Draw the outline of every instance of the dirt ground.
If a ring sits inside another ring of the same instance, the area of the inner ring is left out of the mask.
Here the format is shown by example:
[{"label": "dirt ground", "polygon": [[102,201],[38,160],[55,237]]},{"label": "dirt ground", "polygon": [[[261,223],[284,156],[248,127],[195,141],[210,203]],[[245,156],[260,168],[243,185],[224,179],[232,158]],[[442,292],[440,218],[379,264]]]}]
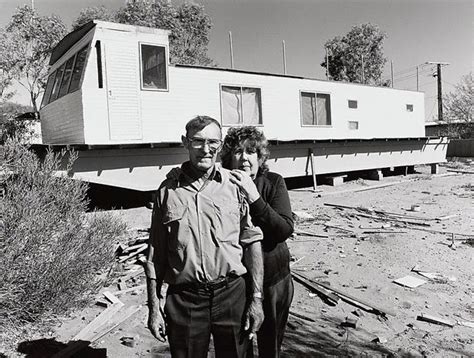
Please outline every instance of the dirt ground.
[{"label": "dirt ground", "polygon": [[[459,323],[473,324],[474,320],[474,247],[467,235],[474,235],[474,175],[448,172],[448,168],[474,172],[474,160],[448,162],[440,167],[440,175],[430,175],[430,166],[416,166],[416,173],[405,176],[389,176],[378,182],[360,179],[350,181],[335,187],[321,185],[316,192],[308,189],[290,190],[292,210],[300,213],[296,226],[297,230],[328,237],[318,237],[302,234],[295,235],[287,241],[293,258],[292,270],[316,281],[323,282],[369,305],[385,311],[386,315],[375,314],[341,300],[334,306],[328,305],[317,295],[295,281],[295,294],[283,346],[283,357],[461,357],[474,356],[474,328]],[[125,306],[144,305],[138,312],[75,357],[169,357],[167,343],[161,343],[154,339],[146,328],[147,311],[145,289],[118,296]],[[92,305],[64,320],[46,337],[37,337],[49,342],[67,342],[105,308]],[[149,228],[151,212],[145,208],[116,211],[127,221],[130,229]],[[427,281],[416,288],[407,288],[392,282],[407,275]],[[422,313],[453,322],[453,327],[416,320]],[[422,271],[437,274],[431,280],[411,270],[416,266]],[[47,357],[40,350],[30,349],[25,357]],[[133,337],[131,347],[121,343],[122,337]],[[131,286],[145,284],[144,277],[139,275]],[[362,191],[370,186],[389,183],[394,185]],[[347,319],[355,321],[355,328],[341,325]],[[406,224],[392,220],[395,216],[400,220],[409,220],[419,224]],[[118,289],[115,281],[107,290],[114,292]],[[341,208],[324,204],[336,204],[354,208]],[[301,219],[302,213],[310,214],[313,218]],[[136,236],[141,236],[136,230],[130,230]],[[382,211],[381,219],[374,218]],[[455,233],[453,246],[451,233]]]}]

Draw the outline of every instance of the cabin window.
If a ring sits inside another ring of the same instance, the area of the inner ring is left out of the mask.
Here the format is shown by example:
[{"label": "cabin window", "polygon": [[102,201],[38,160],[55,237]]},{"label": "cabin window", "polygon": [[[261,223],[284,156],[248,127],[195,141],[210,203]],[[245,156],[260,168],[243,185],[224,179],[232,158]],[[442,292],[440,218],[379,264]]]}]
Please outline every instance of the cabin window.
[{"label": "cabin window", "polygon": [[413,104],[406,104],[406,111],[411,112],[413,112],[414,107]]},{"label": "cabin window", "polygon": [[58,98],[63,96],[67,93],[72,72],[74,60],[74,57],[71,57],[66,63],[63,76],[60,87],[59,92]]},{"label": "cabin window", "polygon": [[351,130],[358,130],[359,128],[359,122],[357,121],[349,121],[348,123],[350,131]]},{"label": "cabin window", "polygon": [[348,100],[348,107],[353,109],[357,109],[358,107],[358,101],[356,100]]},{"label": "cabin window", "polygon": [[65,64],[63,64],[56,72],[56,74],[53,86],[50,102],[51,102],[57,99],[58,98],[59,90],[62,78],[64,72]]},{"label": "cabin window", "polygon": [[98,88],[103,88],[103,81],[102,64],[101,47],[101,43],[100,41],[96,41],[95,47],[96,49],[97,68],[98,76]]},{"label": "cabin window", "polygon": [[328,94],[307,92],[301,92],[301,109],[302,125],[331,125],[330,95]]},{"label": "cabin window", "polygon": [[77,53],[71,80],[68,93],[70,93],[80,88],[80,82],[85,65],[87,54],[87,46],[85,46]]},{"label": "cabin window", "polygon": [[142,78],[142,89],[147,90],[167,90],[167,79],[166,56],[166,48],[162,46],[149,45],[141,44]]},{"label": "cabin window", "polygon": [[48,104],[50,99],[53,87],[53,85],[55,77],[55,72],[53,72],[53,73],[49,75],[47,82],[45,91],[43,97],[42,101],[41,106],[42,107]]},{"label": "cabin window", "polygon": [[255,88],[235,86],[221,86],[221,97],[222,119],[222,123],[225,125],[262,125],[261,104],[261,92],[260,88]]}]

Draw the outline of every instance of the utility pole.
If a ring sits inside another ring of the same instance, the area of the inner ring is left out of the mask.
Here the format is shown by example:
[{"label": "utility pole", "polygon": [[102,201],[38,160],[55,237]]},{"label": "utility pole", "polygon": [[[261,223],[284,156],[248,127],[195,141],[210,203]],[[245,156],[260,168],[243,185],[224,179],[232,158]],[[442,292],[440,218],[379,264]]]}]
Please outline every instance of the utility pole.
[{"label": "utility pole", "polygon": [[416,88],[418,92],[419,90],[419,67],[417,64],[416,69],[416,85],[417,83]]},{"label": "utility pole", "polygon": [[234,69],[234,63],[233,50],[232,33],[233,32],[229,31],[229,37],[230,55],[230,59],[231,69]]},{"label": "utility pole", "polygon": [[283,59],[283,71],[285,75],[287,74],[286,57],[286,49],[285,42],[283,39],[282,43]]},{"label": "utility pole", "polygon": [[441,70],[441,66],[445,66],[450,64],[446,62],[441,62],[429,61],[425,64],[437,65],[437,74],[433,76],[437,77],[438,91],[438,121],[442,121],[443,119],[443,112],[442,93],[442,89]]},{"label": "utility pole", "polygon": [[329,61],[328,50],[327,46],[325,46],[326,58],[326,79],[329,80]]},{"label": "utility pole", "polygon": [[35,9],[34,0],[31,0],[31,7],[34,12]]},{"label": "utility pole", "polygon": [[394,85],[394,73],[393,62],[391,59],[391,86],[393,89]]}]

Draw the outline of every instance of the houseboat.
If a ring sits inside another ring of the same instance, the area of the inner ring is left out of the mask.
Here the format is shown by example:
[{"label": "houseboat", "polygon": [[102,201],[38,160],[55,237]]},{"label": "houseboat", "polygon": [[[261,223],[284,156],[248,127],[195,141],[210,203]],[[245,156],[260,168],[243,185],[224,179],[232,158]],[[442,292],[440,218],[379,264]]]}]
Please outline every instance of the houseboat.
[{"label": "houseboat", "polygon": [[224,132],[232,126],[253,125],[261,127],[271,144],[270,168],[287,178],[368,170],[378,174],[385,168],[408,168],[421,164],[436,164],[446,160],[447,138],[425,138],[424,93],[350,83],[321,80],[281,74],[254,72],[237,69],[170,64],[168,30],[97,21],[91,21],[69,34],[55,47],[50,60],[50,72],[40,111],[43,145],[55,149],[69,147],[79,153],[72,172],[73,177],[92,183],[141,191],[151,191],[157,188],[169,170],[186,160],[186,153],[180,142],[187,121],[197,115],[209,115],[221,122]]}]

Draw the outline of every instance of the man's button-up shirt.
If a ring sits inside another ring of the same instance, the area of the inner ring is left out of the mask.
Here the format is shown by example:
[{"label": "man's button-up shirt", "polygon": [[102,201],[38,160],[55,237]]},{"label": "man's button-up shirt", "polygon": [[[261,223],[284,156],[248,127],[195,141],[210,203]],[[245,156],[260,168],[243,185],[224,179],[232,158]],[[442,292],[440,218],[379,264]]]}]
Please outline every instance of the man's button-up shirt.
[{"label": "man's button-up shirt", "polygon": [[176,179],[168,179],[163,182],[158,191],[153,213],[147,268],[148,278],[156,278],[159,272],[164,273],[164,280],[170,284],[210,281],[231,275],[241,275],[246,273],[246,269],[242,263],[243,247],[257,241],[263,240],[261,230],[253,225],[250,218],[248,205],[237,186],[229,181],[229,171],[217,166],[208,180],[201,185],[186,174],[186,168],[190,163],[184,163]]}]

